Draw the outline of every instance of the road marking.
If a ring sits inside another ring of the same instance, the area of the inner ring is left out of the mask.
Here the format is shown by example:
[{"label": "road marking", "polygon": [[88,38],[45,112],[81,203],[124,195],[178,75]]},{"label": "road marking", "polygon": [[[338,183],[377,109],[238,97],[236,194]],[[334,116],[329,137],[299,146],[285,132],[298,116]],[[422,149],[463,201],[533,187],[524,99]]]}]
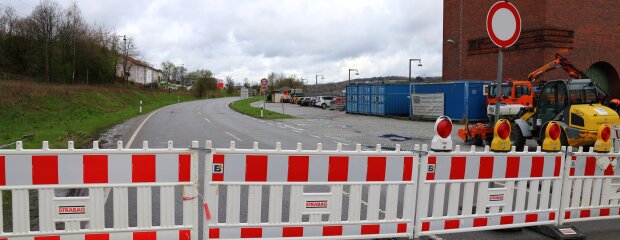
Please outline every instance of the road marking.
[{"label": "road marking", "polygon": [[336,141],[332,141],[337,144],[341,144],[345,146],[349,146],[349,144],[341,142]]},{"label": "road marking", "polygon": [[322,138],[320,136],[312,135],[309,136],[319,139]]},{"label": "road marking", "polygon": [[130,138],[125,146],[125,148],[129,148],[137,135],[143,126],[149,119],[150,117],[159,111],[163,109],[164,109],[177,104],[173,104],[156,110],[149,114],[141,123]]},{"label": "road marking", "polygon": [[225,132],[226,134],[238,140],[239,141],[243,141],[241,139],[232,134],[228,132]]},{"label": "road marking", "polygon": [[211,122],[208,118],[204,118],[205,120],[206,121],[210,123]]},{"label": "road marking", "polygon": [[301,133],[304,131],[294,130],[290,130],[297,133]]}]

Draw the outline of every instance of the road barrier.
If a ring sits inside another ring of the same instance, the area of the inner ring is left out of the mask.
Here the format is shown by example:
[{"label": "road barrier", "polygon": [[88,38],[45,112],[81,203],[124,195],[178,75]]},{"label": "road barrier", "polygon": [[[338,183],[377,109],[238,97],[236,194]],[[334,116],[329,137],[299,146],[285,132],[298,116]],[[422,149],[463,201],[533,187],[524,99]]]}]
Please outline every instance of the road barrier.
[{"label": "road barrier", "polygon": [[488,147],[478,153],[473,146],[470,152],[461,152],[458,147],[453,152],[431,152],[421,158],[421,168],[416,217],[416,237],[423,235],[520,227],[555,223],[560,201],[562,178],[562,164],[565,154],[561,152],[555,153],[543,153],[539,149],[535,152],[513,152],[502,153],[490,152]]},{"label": "road barrier", "polygon": [[[320,143],[315,150],[303,150],[300,143],[295,150],[283,150],[278,142],[275,149],[259,149],[257,143],[250,149],[236,149],[233,141],[228,148],[214,148],[209,140],[202,149],[195,140],[190,148],[174,148],[171,141],[166,149],[149,149],[146,141],[142,149],[123,149],[120,141],[117,149],[99,149],[96,141],[92,149],[74,149],[71,141],[67,150],[50,150],[46,141],[39,150],[23,149],[20,141],[16,145],[17,150],[0,150],[0,205],[4,214],[0,214],[0,239],[27,239],[40,240],[63,239],[171,239],[196,240],[201,233],[204,239],[272,238],[343,239],[418,237],[425,235],[561,224],[574,222],[620,218],[620,185],[616,171],[619,151],[605,153],[561,148],[561,152],[525,151],[491,152],[487,146],[484,150],[461,151],[458,145],[451,151],[428,151],[426,145],[414,146],[414,151],[401,151],[397,144],[395,150],[385,151],[378,144],[374,150],[362,150],[359,143],[354,151],[343,151],[340,143],[335,150],[323,150]],[[204,206],[198,205],[198,161],[204,152]],[[199,223],[198,212],[204,211],[206,217]],[[203,224],[203,231],[198,233],[199,225]],[[77,194],[64,194],[77,189]]]},{"label": "road barrier", "polygon": [[620,176],[617,172],[617,164],[620,153],[616,152],[608,153],[585,152],[580,147],[576,153],[569,150],[569,155],[566,165],[566,172],[564,180],[560,213],[560,224],[572,222],[607,219],[620,218],[620,183],[617,182]]},{"label": "road barrier", "polygon": [[[205,223],[204,239],[227,238],[320,238],[343,239],[412,237],[414,204],[416,200],[416,190],[417,168],[411,152],[400,151],[399,146],[393,151],[382,151],[380,145],[373,151],[362,151],[359,144],[356,151],[342,151],[339,143],[336,151],[324,151],[319,143],[316,150],[303,150],[299,143],[296,150],[281,150],[279,142],[274,150],[258,149],[258,143],[254,143],[254,149],[235,149],[235,143],[231,142],[230,148],[211,148],[211,143],[207,142],[206,147],[213,151],[206,156],[205,193],[212,218]],[[226,202],[226,207],[218,207],[221,202]],[[242,212],[247,208],[247,218]]]},{"label": "road barrier", "polygon": [[[73,149],[73,142],[68,142],[68,150],[50,150],[46,141],[40,150],[22,149],[22,143],[18,141],[16,150],[0,150],[0,189],[3,193],[0,203],[3,212],[11,212],[10,219],[3,220],[0,213],[0,223],[8,220],[10,224],[0,225],[0,239],[30,239],[41,240],[64,239],[173,239],[185,240],[196,239],[198,235],[197,228],[198,224],[197,199],[189,199],[197,194],[197,153],[184,149],[174,149],[171,141],[166,149],[148,149],[148,143],[144,142],[143,149],[122,149],[122,142],[118,142],[118,149],[104,150],[98,148],[98,143],[94,142],[93,149]],[[182,211],[182,224],[175,224],[175,202]],[[77,189],[84,193],[77,196],[68,196],[64,194],[69,189]],[[134,226],[130,226],[129,217],[130,211],[138,217]],[[159,225],[153,226],[153,213],[155,209],[159,215]],[[181,188],[184,196],[175,197],[175,188]],[[106,207],[107,195],[113,195],[108,202],[113,206]],[[107,222],[105,216],[111,213],[112,215]],[[158,206],[153,204],[153,199],[159,202]],[[1,202],[5,200],[9,200],[5,205]],[[11,209],[3,209],[8,205]],[[12,229],[4,229],[6,225]],[[182,202],[182,197],[188,199]]]}]

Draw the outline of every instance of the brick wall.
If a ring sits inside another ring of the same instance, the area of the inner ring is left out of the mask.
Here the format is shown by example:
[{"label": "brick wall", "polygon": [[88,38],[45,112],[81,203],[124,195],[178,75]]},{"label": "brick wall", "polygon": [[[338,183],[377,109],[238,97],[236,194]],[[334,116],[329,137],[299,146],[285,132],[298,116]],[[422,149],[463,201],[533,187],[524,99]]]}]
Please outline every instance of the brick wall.
[{"label": "brick wall", "polygon": [[[557,51],[566,57],[576,66],[584,72],[594,63],[601,61],[611,64],[616,70],[620,70],[620,34],[620,1],[569,0],[565,1],[543,0],[514,0],[510,1],[519,9],[522,20],[522,36],[516,44],[504,53],[503,79],[526,79],[530,72],[553,60]],[[444,0],[443,57],[443,80],[472,79],[491,80],[497,77],[497,53],[490,44],[485,25],[487,11],[495,1],[483,0]],[[567,74],[561,70],[555,70],[545,75],[546,79],[566,78]],[[618,96],[620,92],[620,82],[611,83],[613,95]],[[448,39],[454,40],[456,44],[449,43]]]}]

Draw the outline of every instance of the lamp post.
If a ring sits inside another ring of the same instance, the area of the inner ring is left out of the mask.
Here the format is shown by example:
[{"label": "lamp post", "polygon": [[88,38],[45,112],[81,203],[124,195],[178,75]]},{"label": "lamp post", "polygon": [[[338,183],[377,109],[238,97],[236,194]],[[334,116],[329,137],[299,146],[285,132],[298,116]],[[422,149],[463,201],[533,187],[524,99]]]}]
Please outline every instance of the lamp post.
[{"label": "lamp post", "polygon": [[421,61],[421,59],[409,59],[409,75],[410,91],[411,95],[410,96],[410,101],[411,105],[409,109],[409,119],[411,120],[413,116],[413,94],[415,94],[415,84],[413,84],[411,76],[411,64],[414,60],[415,61],[419,62],[418,67],[420,67],[422,66]]},{"label": "lamp post", "polygon": [[351,83],[351,71],[355,71],[357,73],[354,75],[359,75],[359,71],[356,69],[348,69],[349,78],[348,81],[349,86]]},{"label": "lamp post", "polygon": [[315,77],[315,96],[318,92],[318,76],[319,76],[323,77],[320,79],[324,79],[324,75],[320,74],[316,74]]}]

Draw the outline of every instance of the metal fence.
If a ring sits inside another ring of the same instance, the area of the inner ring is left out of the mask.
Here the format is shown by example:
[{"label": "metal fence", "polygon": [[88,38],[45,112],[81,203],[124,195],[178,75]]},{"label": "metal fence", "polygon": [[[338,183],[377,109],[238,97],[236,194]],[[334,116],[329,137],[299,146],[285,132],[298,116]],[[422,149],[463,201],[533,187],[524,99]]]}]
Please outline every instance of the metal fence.
[{"label": "metal fence", "polygon": [[[210,220],[206,222],[204,238],[317,238],[350,239],[389,237],[412,237],[414,204],[416,199],[416,190],[417,168],[411,152],[400,151],[398,146],[395,151],[382,151],[380,144],[375,151],[362,151],[359,144],[356,151],[342,151],[340,143],[335,151],[324,151],[319,143],[316,150],[303,150],[299,143],[296,150],[281,150],[279,142],[275,150],[259,149],[256,142],[253,149],[236,149],[233,141],[229,148],[212,149],[206,160],[205,189],[209,209],[220,209],[212,211]],[[211,150],[211,143],[207,142],[207,148]]]},{"label": "metal fence", "polygon": [[[199,234],[205,239],[273,238],[344,239],[415,237],[425,235],[544,225],[558,225],[572,222],[620,218],[620,181],[616,170],[619,152],[599,153],[568,148],[558,152],[526,151],[492,152],[488,149],[463,151],[456,146],[454,152],[428,152],[426,145],[415,146],[413,151],[401,151],[398,145],[394,151],[384,151],[379,144],[374,150],[362,150],[359,144],[354,151],[343,151],[340,143],[335,150],[323,150],[321,143],[313,150],[303,150],[300,143],[295,150],[283,150],[278,142],[275,149],[259,149],[257,142],[252,149],[236,149],[233,141],[228,148],[214,148],[208,140],[202,149],[195,141],[190,148],[174,148],[171,141],[166,149],[149,149],[146,141],[142,149],[123,149],[120,141],[117,149],[99,149],[95,141],[93,149],[74,149],[71,141],[67,150],[51,150],[45,141],[41,149],[26,150],[18,141],[15,150],[0,150],[0,207],[0,239],[33,239],[40,240],[63,239],[198,239]],[[204,177],[204,205],[199,206],[198,177]],[[200,151],[204,151],[204,174],[199,175],[198,163]],[[204,210],[203,231],[199,232],[198,212]]]},{"label": "metal fence", "polygon": [[[0,150],[0,183],[2,212],[9,212],[10,218],[5,220],[0,216],[0,239],[28,239],[47,240],[64,238],[80,239],[197,239],[198,216],[196,199],[181,200],[185,197],[197,195],[197,154],[186,149],[174,149],[171,141],[166,149],[148,149],[148,143],[144,141],[143,149],[122,149],[122,142],[118,142],[118,149],[107,150],[99,149],[96,141],[92,149],[73,149],[73,142],[68,142],[68,150],[50,150],[46,141],[41,150],[32,150],[22,149],[22,144],[18,141],[16,150]],[[176,215],[182,219],[179,224],[175,223],[175,204],[180,210]],[[135,214],[136,223],[129,223],[129,213]],[[153,212],[158,214],[158,224],[153,224]],[[184,195],[177,197],[175,191]]]}]

